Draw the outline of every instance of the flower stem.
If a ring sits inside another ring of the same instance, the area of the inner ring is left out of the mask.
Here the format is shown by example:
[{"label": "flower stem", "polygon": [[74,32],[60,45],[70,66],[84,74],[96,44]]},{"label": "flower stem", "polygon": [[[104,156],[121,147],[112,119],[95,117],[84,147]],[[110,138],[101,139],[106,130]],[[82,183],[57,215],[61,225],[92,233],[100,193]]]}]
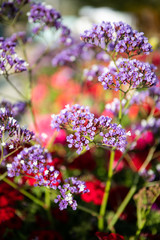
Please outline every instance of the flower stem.
[{"label": "flower stem", "polygon": [[[136,192],[137,186],[136,186],[139,179],[139,175],[136,176],[138,177],[136,177],[133,185],[125,198],[119,207],[117,211],[111,221],[108,227],[108,229],[110,229],[111,230],[119,218],[119,217],[126,207],[134,194]],[[152,159],[154,153],[156,149],[156,146],[152,146],[150,150],[147,157],[141,167],[138,171],[138,173],[141,171],[146,168],[146,167]]]},{"label": "flower stem", "polygon": [[150,162],[152,159],[154,153],[157,147],[157,145],[153,146],[150,148],[150,149],[146,159],[142,165],[141,166],[139,170],[139,172],[144,170]]},{"label": "flower stem", "polygon": [[120,103],[119,114],[118,119],[119,117],[119,123],[121,123],[122,117],[122,93],[123,92],[119,91],[119,97]]},{"label": "flower stem", "polygon": [[36,197],[25,190],[18,187],[20,186],[17,185],[13,182],[7,178],[6,177],[2,179],[2,180],[12,187],[17,190],[25,196],[27,197],[35,203],[39,205],[44,208],[46,208],[46,207],[43,201],[40,200]]},{"label": "flower stem", "polygon": [[99,230],[103,230],[104,226],[104,217],[106,210],[108,201],[109,193],[111,185],[111,183],[113,172],[113,165],[115,153],[115,149],[112,149],[110,157],[109,164],[108,176],[106,184],[105,191],[103,196],[102,203],[100,209],[100,214],[99,212],[100,217],[98,221],[98,226]]},{"label": "flower stem", "polygon": [[10,80],[7,73],[6,72],[5,78],[6,80],[14,89],[26,102],[27,100],[27,99],[16,87]]},{"label": "flower stem", "polygon": [[3,158],[0,163],[6,158],[10,156],[20,149],[21,148],[23,147],[21,146],[19,147],[13,151],[8,154],[4,156],[3,157]]},{"label": "flower stem", "polygon": [[50,210],[51,206],[50,195],[50,189],[46,187],[45,190],[45,204],[48,218],[50,223],[52,224],[53,222],[52,215]]},{"label": "flower stem", "polygon": [[29,105],[28,103],[30,110],[31,114],[35,129],[36,132],[38,132],[38,127],[35,115],[33,108],[32,99],[31,98],[32,84],[32,69],[30,69],[32,68],[28,69],[28,73],[29,83],[29,97],[30,101],[29,99]]},{"label": "flower stem", "polygon": [[78,204],[77,208],[92,215],[93,216],[99,218],[99,214],[96,212],[92,210]]},{"label": "flower stem", "polygon": [[112,230],[113,227],[119,218],[121,214],[124,210],[128,204],[130,200],[136,191],[137,187],[137,183],[139,178],[138,174],[137,177],[136,177],[134,185],[132,186],[125,198],[119,207],[117,211],[109,224],[108,229],[111,230]]}]

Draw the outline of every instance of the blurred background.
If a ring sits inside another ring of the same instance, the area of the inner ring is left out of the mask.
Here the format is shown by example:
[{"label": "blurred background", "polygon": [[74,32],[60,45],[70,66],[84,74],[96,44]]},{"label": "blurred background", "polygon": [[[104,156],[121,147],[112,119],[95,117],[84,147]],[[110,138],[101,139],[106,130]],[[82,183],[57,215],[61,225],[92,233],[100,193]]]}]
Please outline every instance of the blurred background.
[{"label": "blurred background", "polygon": [[79,22],[81,21],[88,20],[98,22],[102,20],[106,20],[111,21],[121,20],[125,21],[134,26],[145,33],[148,37],[155,36],[159,37],[160,31],[160,0],[122,0],[124,1],[116,0],[47,0],[46,2],[52,5],[64,15],[70,16],[74,16],[79,17]]}]

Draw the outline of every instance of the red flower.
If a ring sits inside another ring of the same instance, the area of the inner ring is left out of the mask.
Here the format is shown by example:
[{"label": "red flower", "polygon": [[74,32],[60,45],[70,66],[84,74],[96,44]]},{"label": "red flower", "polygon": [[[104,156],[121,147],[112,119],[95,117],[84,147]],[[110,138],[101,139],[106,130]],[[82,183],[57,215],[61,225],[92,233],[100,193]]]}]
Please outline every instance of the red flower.
[{"label": "red flower", "polygon": [[154,143],[154,136],[152,132],[151,131],[147,131],[143,133],[142,133],[141,137],[137,140],[137,143],[136,148],[140,150],[146,149],[144,148],[148,145],[153,145]]},{"label": "red flower", "polygon": [[98,240],[124,240],[124,237],[121,235],[113,233],[108,233],[96,232],[96,236],[100,239]]},{"label": "red flower", "polygon": [[15,213],[15,209],[10,207],[7,207],[0,209],[0,224],[3,222],[7,221],[12,218],[14,217]]},{"label": "red flower", "polygon": [[62,238],[60,234],[58,232],[50,230],[40,230],[38,231],[33,231],[29,239],[30,240],[35,240],[33,239],[40,240],[47,240],[45,239],[50,240],[62,240]]},{"label": "red flower", "polygon": [[69,163],[69,168],[74,169],[79,169],[81,170],[86,169],[90,171],[94,170],[96,166],[96,164],[94,160],[90,151],[85,152],[83,155],[78,156],[75,160],[74,158],[74,160],[70,165]]},{"label": "red flower", "polygon": [[102,200],[104,192],[104,189],[105,187],[103,183],[96,179],[97,180],[91,181],[86,182],[86,186],[90,191],[90,192],[82,194],[81,196],[82,200],[85,200],[83,201],[90,203],[88,202],[92,202],[96,205],[101,205]]}]

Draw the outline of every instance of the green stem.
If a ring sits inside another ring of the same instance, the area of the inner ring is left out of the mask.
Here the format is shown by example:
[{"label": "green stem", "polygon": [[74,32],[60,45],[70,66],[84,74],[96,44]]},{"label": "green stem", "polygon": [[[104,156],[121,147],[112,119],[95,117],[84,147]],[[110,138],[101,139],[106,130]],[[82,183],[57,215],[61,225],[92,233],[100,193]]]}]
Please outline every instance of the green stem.
[{"label": "green stem", "polygon": [[3,130],[2,136],[2,140],[0,141],[1,143],[1,153],[0,166],[3,160],[3,153],[4,155],[3,151],[4,153],[4,148],[2,144],[4,141],[4,132]]},{"label": "green stem", "polygon": [[39,205],[44,208],[46,208],[46,207],[43,201],[40,200],[25,190],[18,187],[20,186],[17,185],[13,182],[7,178],[6,177],[2,179],[2,180],[12,187],[17,190],[25,196],[27,197],[35,203]]},{"label": "green stem", "polygon": [[98,221],[98,226],[99,230],[103,230],[104,226],[104,217],[106,210],[108,201],[109,193],[111,185],[111,183],[113,172],[113,165],[115,153],[115,152],[114,148],[111,152],[109,163],[108,177],[107,180],[105,190],[103,197],[102,202],[100,209],[100,214],[99,212],[100,217]]},{"label": "green stem", "polygon": [[6,72],[5,77],[6,81],[10,84],[19,95],[26,101],[27,101],[26,97],[22,94],[10,80],[7,73]]},{"label": "green stem", "polygon": [[120,105],[119,114],[118,119],[119,117],[119,123],[121,123],[122,117],[122,93],[123,92],[119,91],[119,95]]},{"label": "green stem", "polygon": [[145,169],[152,159],[152,158],[157,146],[156,145],[151,147],[146,159],[142,165],[139,170],[139,172]]},{"label": "green stem", "polygon": [[90,214],[95,217],[99,218],[99,214],[96,212],[92,210],[78,204],[77,208],[85,212]]},{"label": "green stem", "polygon": [[19,147],[13,151],[8,154],[2,157],[4,158],[1,160],[3,160],[8,157],[15,153],[17,151],[21,148],[23,147],[21,146]]},{"label": "green stem", "polygon": [[31,98],[32,84],[32,69],[29,69],[28,71],[29,85],[29,97],[30,101],[29,102],[29,106],[31,114],[35,129],[36,132],[38,132],[38,127],[35,115],[33,108],[33,106]]},{"label": "green stem", "polygon": [[52,226],[53,222],[52,215],[50,210],[51,206],[50,195],[50,189],[46,187],[45,190],[45,202],[47,214],[49,221],[51,224]]},{"label": "green stem", "polygon": [[137,176],[137,177],[134,184],[131,188],[123,201],[119,207],[116,213],[109,224],[108,229],[112,230],[113,227],[117,221],[124,210],[128,204],[130,200],[136,191],[137,187],[137,184],[139,176]]},{"label": "green stem", "polygon": [[[139,177],[138,175],[135,180],[135,181],[134,185],[133,185],[125,198],[119,207],[113,218],[110,223],[108,227],[108,229],[114,228],[113,227],[119,218],[119,217],[124,210],[128,204],[130,200],[136,191],[137,187],[136,187]],[[147,156],[147,157],[144,162],[140,169],[139,168],[138,172],[143,171],[141,170],[146,168],[146,167],[152,159],[154,153],[156,149],[156,146],[153,146],[150,150]]]},{"label": "green stem", "polygon": [[4,179],[8,174],[8,172],[6,172],[1,175],[0,176],[0,181]]},{"label": "green stem", "polygon": [[46,208],[50,209],[51,204],[50,199],[50,192],[48,188],[46,186],[45,191],[45,200]]}]

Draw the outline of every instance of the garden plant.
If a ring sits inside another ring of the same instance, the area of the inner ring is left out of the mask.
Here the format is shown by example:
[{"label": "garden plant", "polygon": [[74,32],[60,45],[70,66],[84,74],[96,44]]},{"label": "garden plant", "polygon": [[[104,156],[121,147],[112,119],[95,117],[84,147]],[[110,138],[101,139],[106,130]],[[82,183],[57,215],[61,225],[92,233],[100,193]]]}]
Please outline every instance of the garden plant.
[{"label": "garden plant", "polygon": [[[29,0],[2,1],[0,8],[0,26],[4,34],[0,38],[0,74],[1,82],[10,89],[6,92],[1,86],[0,119],[0,143],[1,147],[0,168],[0,239],[27,240],[115,240],[133,240],[160,239],[160,130],[160,85],[159,80],[160,54],[158,49],[153,49],[147,37],[124,22],[107,22],[97,23],[78,36],[68,27],[58,11],[45,3]],[[52,40],[48,41],[47,36],[50,32]]]}]

